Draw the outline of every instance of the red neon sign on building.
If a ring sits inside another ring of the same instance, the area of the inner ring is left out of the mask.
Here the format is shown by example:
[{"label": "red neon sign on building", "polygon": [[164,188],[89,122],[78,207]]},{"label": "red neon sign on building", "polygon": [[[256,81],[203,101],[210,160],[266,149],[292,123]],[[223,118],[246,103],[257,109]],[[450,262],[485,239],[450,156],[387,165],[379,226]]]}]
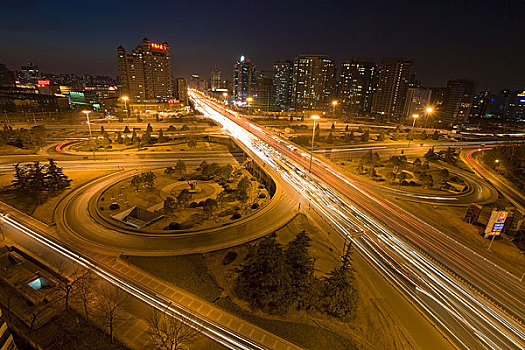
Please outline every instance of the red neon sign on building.
[{"label": "red neon sign on building", "polygon": [[167,48],[165,44],[162,44],[150,43],[150,48],[152,49],[163,50],[163,51],[167,49]]}]

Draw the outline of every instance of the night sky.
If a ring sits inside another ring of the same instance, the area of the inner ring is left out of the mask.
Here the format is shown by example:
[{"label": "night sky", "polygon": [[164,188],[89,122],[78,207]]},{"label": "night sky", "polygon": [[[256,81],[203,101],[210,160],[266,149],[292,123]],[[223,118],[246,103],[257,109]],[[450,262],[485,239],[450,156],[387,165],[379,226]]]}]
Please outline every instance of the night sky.
[{"label": "night sky", "polygon": [[234,60],[243,54],[256,63],[259,69],[270,70],[275,58],[292,58],[301,53],[327,54],[339,62],[353,56],[375,57],[377,61],[386,56],[399,56],[415,59],[418,78],[427,86],[445,85],[448,79],[467,78],[477,81],[479,89],[489,88],[494,91],[504,88],[525,89],[525,0],[495,1],[472,0],[412,1],[285,1],[253,0],[223,2],[211,0],[191,1],[76,1],[21,1],[3,0],[0,6],[0,61],[13,70],[29,61],[40,66],[41,71],[58,73],[63,72],[117,75],[116,47],[122,44],[129,52],[145,37],[155,42],[167,41],[171,47],[174,75],[187,77],[194,73],[207,77],[215,64],[221,70],[224,77],[230,78]]}]

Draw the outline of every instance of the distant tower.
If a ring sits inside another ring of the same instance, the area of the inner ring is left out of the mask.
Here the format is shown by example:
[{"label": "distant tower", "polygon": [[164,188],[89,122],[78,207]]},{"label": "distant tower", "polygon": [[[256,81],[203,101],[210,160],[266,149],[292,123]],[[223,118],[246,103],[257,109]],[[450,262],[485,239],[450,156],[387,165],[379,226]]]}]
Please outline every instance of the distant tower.
[{"label": "distant tower", "polygon": [[216,91],[221,88],[221,72],[216,68],[215,67],[211,74],[211,89],[212,91]]},{"label": "distant tower", "polygon": [[372,107],[372,116],[382,120],[393,121],[399,121],[403,113],[409,85],[409,82],[414,61],[395,57],[383,59],[380,66],[379,81],[377,91],[373,98]]},{"label": "distant tower", "polygon": [[276,111],[286,111],[290,108],[291,100],[291,92],[293,69],[293,63],[288,60],[277,60],[273,66],[274,103],[274,107]]},{"label": "distant tower", "polygon": [[132,52],[132,54],[126,54],[126,50],[121,46],[117,47],[117,51],[123,94],[127,94],[133,102],[165,102],[173,98],[170,53],[169,45],[165,42],[161,44],[153,43],[144,37],[141,45],[137,46]]},{"label": "distant tower", "polygon": [[361,116],[370,114],[373,94],[376,93],[379,76],[379,68],[372,58],[361,58],[355,57],[342,64],[339,79],[339,87],[338,96],[342,111],[354,115]]},{"label": "distant tower", "polygon": [[256,82],[255,69],[255,65],[251,61],[247,59],[242,55],[239,60],[235,63],[233,71],[233,99],[239,102],[244,102],[246,98],[252,96],[255,92]]},{"label": "distant tower", "polygon": [[299,111],[304,110],[325,110],[329,108],[330,103],[334,96],[335,88],[335,65],[332,59],[324,55],[302,55],[295,58],[294,62],[292,83],[291,104],[292,108]]}]

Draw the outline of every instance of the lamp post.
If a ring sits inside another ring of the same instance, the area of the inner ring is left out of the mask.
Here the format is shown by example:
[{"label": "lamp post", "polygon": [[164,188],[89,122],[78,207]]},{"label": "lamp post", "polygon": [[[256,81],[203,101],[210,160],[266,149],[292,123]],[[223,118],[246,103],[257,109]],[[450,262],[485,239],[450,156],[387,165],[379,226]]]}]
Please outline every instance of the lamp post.
[{"label": "lamp post", "polygon": [[248,97],[247,96],[246,101],[248,104],[248,113],[250,113],[251,105],[251,104],[253,101],[253,97]]},{"label": "lamp post", "polygon": [[129,99],[129,97],[127,96],[122,96],[121,98],[124,102],[125,103],[126,115],[127,116],[129,117],[129,111],[127,106],[127,102]]},{"label": "lamp post", "polygon": [[313,119],[313,128],[311,145],[310,160],[309,167],[309,171],[311,174],[312,164],[313,154],[314,142],[316,127],[316,119],[317,121],[320,117],[317,115],[313,115],[312,114],[311,119]]},{"label": "lamp post", "polygon": [[425,125],[425,130],[427,127],[428,119],[430,114],[432,114],[434,110],[433,109],[432,107],[428,107],[426,108],[426,112],[425,116],[426,114]]},{"label": "lamp post", "polygon": [[93,158],[95,161],[95,145],[93,144],[93,140],[91,128],[90,122],[89,115],[92,111],[88,110],[83,110],[82,113],[84,113],[86,115],[89,132],[90,136],[90,140],[92,145],[93,154]]},{"label": "lamp post", "polygon": [[412,138],[410,139],[409,140],[407,149],[408,148],[410,147],[410,144],[413,137],[414,139],[414,131],[416,119],[419,117],[419,114],[414,114],[412,115],[413,119],[413,123],[411,131],[412,133]]},{"label": "lamp post", "polygon": [[501,163],[499,159],[497,159],[496,158],[495,163],[498,164],[496,171],[498,175],[500,172]]},{"label": "lamp post", "polygon": [[333,100],[331,103],[333,108],[333,118],[335,118],[335,110],[338,103],[338,101],[337,100]]},{"label": "lamp post", "polygon": [[223,101],[225,104],[227,99],[228,93],[227,92],[223,92],[222,96],[223,94]]}]

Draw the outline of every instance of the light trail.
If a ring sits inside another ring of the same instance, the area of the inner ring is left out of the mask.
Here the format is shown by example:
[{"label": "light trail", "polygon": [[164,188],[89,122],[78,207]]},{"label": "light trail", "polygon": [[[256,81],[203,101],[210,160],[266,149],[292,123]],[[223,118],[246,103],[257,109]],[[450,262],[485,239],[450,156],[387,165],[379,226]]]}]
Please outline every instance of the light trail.
[{"label": "light trail", "polygon": [[97,265],[89,259],[62,243],[58,243],[51,239],[20,223],[5,213],[0,213],[0,220],[15,229],[20,231],[29,237],[73,262],[96,273],[99,277],[125,291],[139,300],[163,312],[167,312],[172,316],[193,327],[211,339],[232,350],[240,350],[247,349],[262,350],[266,348],[256,343],[244,338],[233,332],[181,306],[177,305],[152,291],[145,290],[143,287],[138,287],[118,275],[109,272]]},{"label": "light trail", "polygon": [[[525,347],[525,335],[523,327],[501,310],[477,294],[476,290],[469,289],[446,269],[429,257],[422,254],[404,240],[400,239],[376,220],[357,208],[348,197],[335,192],[316,176],[307,172],[305,158],[297,154],[297,147],[291,145],[251,123],[247,123],[235,113],[192,92],[191,95],[197,106],[203,113],[218,122],[260,159],[271,166],[282,178],[299,192],[335,227],[337,231],[353,241],[358,250],[375,266],[387,276],[391,282],[408,296],[410,300],[437,322],[456,343],[465,348],[476,348],[521,349]],[[447,242],[432,242],[420,236],[404,237],[423,251],[427,250],[434,252],[445,249],[452,257],[460,261],[468,258],[456,254]],[[372,200],[386,210],[394,210],[383,203],[378,201],[334,169],[330,168],[314,158],[314,174],[317,168],[330,173],[363,195],[365,200]],[[377,209],[364,202],[357,203],[376,217],[380,214]],[[407,221],[417,226],[419,222],[407,213],[400,216]],[[352,238],[353,234],[365,231],[362,238]],[[410,231],[404,224],[397,224],[402,228],[401,232]]]}]

